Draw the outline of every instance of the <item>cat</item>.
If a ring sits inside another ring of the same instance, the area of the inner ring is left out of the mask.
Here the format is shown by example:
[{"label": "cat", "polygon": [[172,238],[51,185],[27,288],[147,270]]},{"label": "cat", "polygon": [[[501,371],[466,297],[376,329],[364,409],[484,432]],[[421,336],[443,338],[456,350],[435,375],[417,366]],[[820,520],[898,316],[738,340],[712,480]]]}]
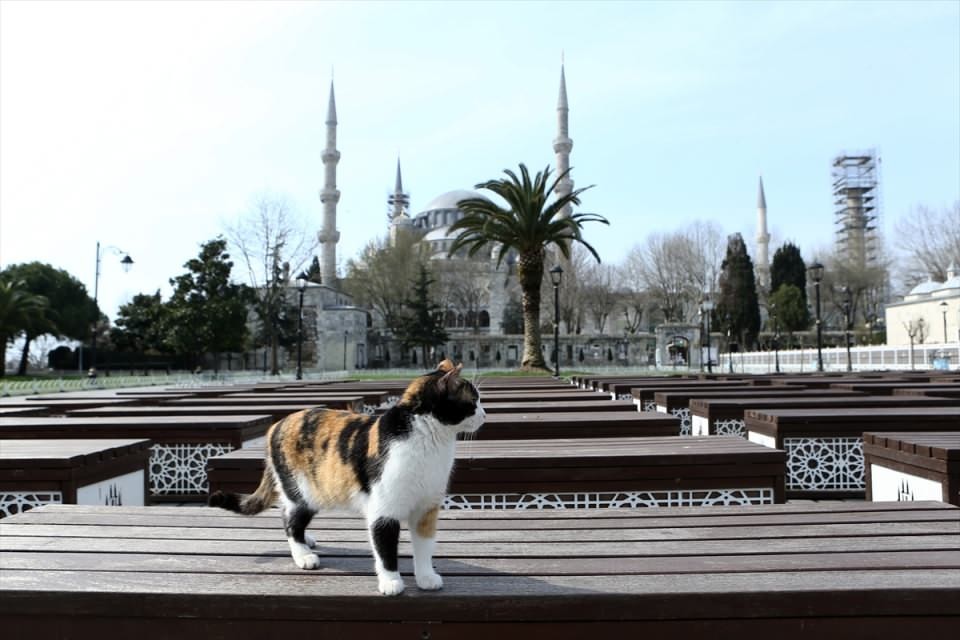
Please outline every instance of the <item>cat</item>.
[{"label": "cat", "polygon": [[459,376],[462,366],[445,359],[436,370],[413,379],[396,405],[378,417],[317,407],[294,413],[274,424],[267,433],[265,470],[258,488],[250,496],[218,491],[210,496],[209,505],[248,515],[260,513],[280,499],[284,526],[293,560],[300,569],[316,569],[321,562],[313,550],[316,542],[304,532],[316,512],[325,507],[353,507],[366,517],[380,594],[399,595],[405,587],[398,569],[398,544],[401,521],[408,523],[413,549],[415,581],[420,590],[440,590],[444,584],[432,563],[438,512],[445,494],[453,464],[457,433],[473,433],[482,426],[485,416],[476,386]]}]

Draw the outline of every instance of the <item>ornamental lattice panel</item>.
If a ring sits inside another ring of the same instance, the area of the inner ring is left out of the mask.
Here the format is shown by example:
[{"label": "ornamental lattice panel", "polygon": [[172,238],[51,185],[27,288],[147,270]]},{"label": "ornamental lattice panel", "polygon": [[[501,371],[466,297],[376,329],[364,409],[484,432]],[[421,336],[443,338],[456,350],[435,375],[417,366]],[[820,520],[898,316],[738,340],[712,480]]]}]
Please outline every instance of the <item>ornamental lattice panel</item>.
[{"label": "ornamental lattice panel", "polygon": [[689,408],[676,408],[670,411],[675,416],[680,417],[680,436],[690,436],[692,432],[691,423],[691,416]]},{"label": "ornamental lattice panel", "polygon": [[813,491],[861,491],[865,489],[864,464],[862,438],[844,437],[832,438],[784,438],[783,442],[787,457],[787,467],[786,488],[790,490]]},{"label": "ornamental lattice panel", "polygon": [[557,509],[600,508],[627,508],[650,507],[755,505],[774,504],[773,488],[744,488],[739,489],[681,490],[612,492],[606,493],[573,493],[491,494],[453,494],[446,496],[442,505],[444,509],[459,510]]},{"label": "ornamental lattice panel", "polygon": [[206,469],[209,458],[226,454],[234,449],[231,445],[224,443],[203,443],[199,444],[176,444],[164,445],[156,444],[151,447],[150,464],[150,494],[156,496],[173,495],[208,494],[208,482]]},{"label": "ornamental lattice panel", "polygon": [[656,412],[657,408],[656,407],[656,402],[651,400],[643,401],[643,412]]},{"label": "ornamental lattice panel", "polygon": [[714,431],[715,435],[735,435],[747,438],[747,433],[745,427],[745,423],[743,419],[725,419],[714,421]]},{"label": "ornamental lattice panel", "polygon": [[51,491],[49,492],[10,492],[0,493],[0,518],[6,517],[27,511],[33,508],[48,504],[62,504],[62,493],[58,491]]}]

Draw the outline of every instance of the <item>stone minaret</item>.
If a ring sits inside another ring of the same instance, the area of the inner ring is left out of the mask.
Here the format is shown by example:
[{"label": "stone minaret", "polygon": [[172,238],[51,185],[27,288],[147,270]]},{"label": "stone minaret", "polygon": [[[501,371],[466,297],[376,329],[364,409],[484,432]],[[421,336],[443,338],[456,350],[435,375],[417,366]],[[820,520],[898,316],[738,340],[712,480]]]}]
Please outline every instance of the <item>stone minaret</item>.
[{"label": "stone minaret", "polygon": [[323,206],[323,225],[318,237],[321,247],[321,275],[323,284],[333,287],[336,282],[336,246],[340,235],[336,227],[336,208],[340,198],[340,193],[336,186],[336,169],[341,155],[336,148],[336,131],[337,121],[333,83],[331,80],[328,109],[326,119],[326,146],[322,155],[322,159],[324,166],[324,186],[320,193],[320,199]]},{"label": "stone minaret", "polygon": [[409,194],[403,191],[400,162],[398,157],[394,192],[388,196],[388,205],[391,208],[388,216],[390,220],[389,234],[391,246],[395,245],[397,240],[397,236],[401,230],[412,226],[412,221],[408,213],[410,198]]},{"label": "stone minaret", "polygon": [[[565,80],[564,66],[562,63],[561,70],[559,97],[557,109],[558,115],[558,133],[553,142],[553,148],[556,154],[556,175],[558,176],[569,169],[569,160],[573,142],[569,136],[568,117],[569,111]],[[575,182],[568,176],[558,183],[555,192],[560,196],[571,193]],[[573,210],[569,205],[563,209],[563,215],[569,216]]]},{"label": "stone minaret", "polygon": [[767,230],[767,211],[762,176],[759,180],[757,210],[758,214],[756,240],[756,262],[757,288],[761,291],[766,291],[770,285],[769,244],[770,236]]}]

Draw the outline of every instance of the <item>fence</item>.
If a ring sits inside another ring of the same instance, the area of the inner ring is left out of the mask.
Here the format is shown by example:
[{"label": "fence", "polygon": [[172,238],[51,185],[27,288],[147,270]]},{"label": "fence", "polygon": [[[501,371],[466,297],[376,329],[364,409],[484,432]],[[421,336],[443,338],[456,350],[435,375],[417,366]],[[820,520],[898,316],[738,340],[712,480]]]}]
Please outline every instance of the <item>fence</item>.
[{"label": "fence", "polygon": [[[960,343],[916,344],[912,349],[908,346],[857,346],[850,349],[850,367],[853,371],[931,369],[944,369],[957,370],[960,363]],[[799,350],[769,351],[723,354],[719,357],[719,364],[714,365],[714,372],[727,372],[731,370],[740,373],[770,373],[775,371],[778,358],[780,372],[809,372],[817,370],[817,348]],[[847,371],[847,350],[842,347],[822,349],[824,371]]]}]

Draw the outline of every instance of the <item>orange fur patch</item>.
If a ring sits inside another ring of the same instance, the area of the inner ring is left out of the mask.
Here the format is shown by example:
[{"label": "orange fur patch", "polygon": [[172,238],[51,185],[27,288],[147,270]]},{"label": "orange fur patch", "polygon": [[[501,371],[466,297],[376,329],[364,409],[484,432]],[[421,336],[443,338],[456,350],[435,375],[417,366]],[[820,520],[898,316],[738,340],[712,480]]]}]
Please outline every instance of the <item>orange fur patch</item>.
[{"label": "orange fur patch", "polygon": [[435,506],[421,517],[416,526],[417,533],[422,537],[427,538],[431,538],[435,536],[437,527],[437,522],[439,506]]}]

